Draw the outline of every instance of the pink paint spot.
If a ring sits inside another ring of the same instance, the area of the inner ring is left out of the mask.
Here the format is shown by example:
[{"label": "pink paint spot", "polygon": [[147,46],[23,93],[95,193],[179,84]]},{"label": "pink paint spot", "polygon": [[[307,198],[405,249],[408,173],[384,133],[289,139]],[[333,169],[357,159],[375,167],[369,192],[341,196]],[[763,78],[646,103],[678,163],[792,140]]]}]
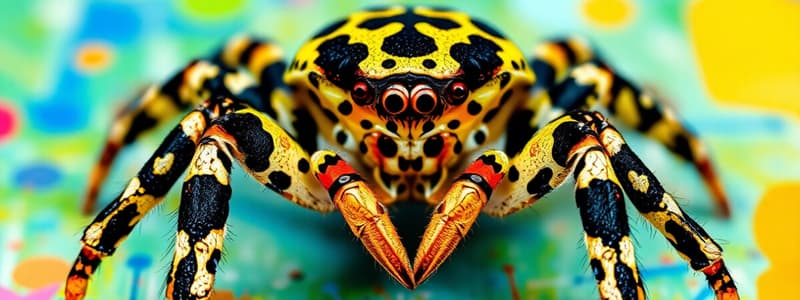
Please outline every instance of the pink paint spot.
[{"label": "pink paint spot", "polygon": [[16,130],[18,125],[17,122],[18,119],[17,114],[11,106],[7,104],[3,101],[0,101],[0,143],[4,142],[11,139]]},{"label": "pink paint spot", "polygon": [[13,252],[17,252],[21,250],[23,245],[23,241],[18,239],[17,239],[10,241],[10,243],[8,245],[9,250],[10,250]]},{"label": "pink paint spot", "polygon": [[9,300],[47,300],[51,299],[58,293],[61,283],[57,283],[37,290],[32,291],[24,295],[17,293],[9,289],[0,286],[0,299]]}]

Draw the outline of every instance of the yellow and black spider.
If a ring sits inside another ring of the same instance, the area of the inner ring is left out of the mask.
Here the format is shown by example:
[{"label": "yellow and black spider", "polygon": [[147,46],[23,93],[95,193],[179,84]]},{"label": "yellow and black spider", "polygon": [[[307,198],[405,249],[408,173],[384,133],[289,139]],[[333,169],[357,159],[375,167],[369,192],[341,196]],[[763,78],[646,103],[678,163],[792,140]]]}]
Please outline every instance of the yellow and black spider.
[{"label": "yellow and black spider", "polygon": [[[81,299],[101,259],[112,254],[143,216],[161,200],[180,175],[188,169],[182,190],[174,257],[167,279],[166,297],[178,299],[202,299],[210,297],[223,243],[231,189],[229,175],[234,159],[255,179],[296,204],[321,212],[338,211],[372,256],[396,281],[411,289],[423,283],[452,252],[471,227],[480,212],[499,217],[524,209],[554,189],[572,174],[576,182],[575,196],[583,225],[590,264],[602,299],[644,299],[643,281],[636,265],[625,209],[623,190],[638,210],[669,241],[694,270],[702,272],[719,299],[738,298],[736,287],[724,264],[720,246],[682,210],[604,116],[593,110],[601,106],[628,126],[645,133],[697,167],[723,214],[728,215],[728,203],[701,142],[682,125],[676,115],[616,73],[579,39],[551,41],[540,45],[530,59],[490,25],[458,12],[420,7],[394,7],[358,12],[327,27],[306,42],[287,66],[276,45],[245,37],[234,38],[209,60],[194,61],[164,84],[149,89],[116,118],[102,156],[92,173],[85,211],[92,211],[97,193],[118,150],[136,140],[142,132],[193,106],[124,190],[85,229],[82,248],[67,278],[66,299]],[[436,206],[412,264],[384,207],[397,201],[420,201]]]}]

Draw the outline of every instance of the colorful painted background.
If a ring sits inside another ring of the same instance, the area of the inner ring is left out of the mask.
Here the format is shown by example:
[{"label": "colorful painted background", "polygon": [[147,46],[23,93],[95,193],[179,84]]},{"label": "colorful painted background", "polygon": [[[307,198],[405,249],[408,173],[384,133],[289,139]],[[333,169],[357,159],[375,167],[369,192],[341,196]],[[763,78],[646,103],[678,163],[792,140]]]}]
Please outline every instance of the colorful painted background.
[{"label": "colorful painted background", "polygon": [[[714,215],[710,199],[691,167],[673,158],[658,145],[631,132],[627,136],[633,146],[687,210],[724,246],[727,262],[745,299],[783,299],[800,279],[800,228],[795,217],[800,209],[800,51],[800,2],[787,0],[735,1],[713,0],[681,1],[608,0],[518,1],[499,2],[454,1],[435,4],[462,9],[494,24],[527,50],[543,39],[571,34],[587,36],[617,68],[670,103],[708,143],[733,205],[733,218],[725,220]],[[78,213],[90,165],[95,161],[114,113],[124,99],[145,84],[165,79],[192,58],[207,55],[233,34],[244,32],[273,38],[291,52],[317,29],[357,8],[379,3],[352,1],[188,1],[79,1],[0,1],[0,299],[62,299],[61,284],[79,246],[80,235],[91,218]],[[584,299],[597,296],[589,268],[571,188],[565,186],[529,209],[499,221],[483,216],[467,240],[431,279],[413,292],[403,289],[379,269],[336,213],[323,216],[288,203],[236,170],[233,175],[234,191],[225,257],[217,281],[215,299],[509,299],[513,280],[524,299]],[[105,260],[92,283],[89,299],[161,299],[174,235],[178,194],[173,191],[162,206],[147,217],[111,259]],[[702,275],[691,272],[665,240],[637,215],[630,216],[638,247],[637,255],[651,299],[708,299],[712,297]],[[107,204],[155,148],[167,129],[161,129],[123,153],[100,197]],[[395,223],[410,236],[419,235],[427,218],[426,208],[412,205],[393,209]]]}]

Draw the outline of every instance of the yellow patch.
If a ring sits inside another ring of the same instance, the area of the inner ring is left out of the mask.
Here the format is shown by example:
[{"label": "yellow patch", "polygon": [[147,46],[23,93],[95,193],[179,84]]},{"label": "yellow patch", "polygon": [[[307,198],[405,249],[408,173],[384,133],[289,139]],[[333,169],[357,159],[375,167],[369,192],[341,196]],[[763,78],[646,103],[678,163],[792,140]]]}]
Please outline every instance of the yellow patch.
[{"label": "yellow patch", "polygon": [[185,231],[179,230],[176,235],[175,244],[175,259],[174,257],[175,262],[179,261],[188,255],[191,248],[189,241],[190,237]]},{"label": "yellow patch", "polygon": [[92,247],[96,247],[99,243],[99,239],[101,238],[103,232],[104,226],[104,222],[97,222],[91,224],[85,231],[83,238],[83,242],[87,245]]},{"label": "yellow patch", "polygon": [[262,69],[269,65],[270,65],[279,61],[283,58],[283,54],[281,48],[275,45],[269,44],[263,44],[255,50],[255,51],[252,55],[248,64],[248,68],[251,74],[261,74]]},{"label": "yellow patch", "polygon": [[634,171],[632,170],[628,172],[628,178],[630,182],[631,182],[634,189],[634,190],[638,191],[642,193],[646,193],[649,188],[649,181],[646,175],[639,175]]},{"label": "yellow patch", "polygon": [[593,25],[609,28],[618,28],[626,25],[631,22],[635,14],[635,7],[630,0],[584,0],[581,7],[581,11],[586,19]]},{"label": "yellow patch", "polygon": [[601,134],[602,143],[608,153],[612,156],[618,154],[625,142],[623,138],[619,133],[614,130],[604,130]]},{"label": "yellow patch", "polygon": [[153,164],[153,174],[158,175],[163,175],[167,173],[171,168],[174,161],[175,154],[171,153],[167,153],[164,157],[156,157]]},{"label": "yellow patch", "polygon": [[641,121],[641,120],[636,103],[637,99],[634,98],[634,94],[630,88],[624,87],[626,88],[621,89],[617,96],[614,107],[617,112],[615,116],[625,123],[634,126],[638,125]]},{"label": "yellow patch", "polygon": [[690,2],[687,8],[687,23],[692,45],[700,68],[699,73],[705,82],[708,92],[714,100],[726,104],[747,105],[753,107],[767,108],[782,112],[793,112],[796,117],[800,114],[800,69],[800,6],[797,1],[777,0],[749,1],[704,0]]},{"label": "yellow patch", "polygon": [[581,171],[577,179],[577,188],[587,188],[592,179],[610,180],[618,185],[618,181],[612,169],[609,168],[610,164],[606,155],[600,151],[590,151],[585,154],[584,159],[586,163],[584,169],[586,171]]},{"label": "yellow patch", "polygon": [[[195,243],[193,249],[198,267],[199,266],[206,266],[211,258],[215,250],[222,250],[225,233],[225,228],[221,229],[213,229],[206,237]],[[209,273],[207,269],[203,267],[204,268],[198,268],[190,288],[190,293],[198,297],[204,297],[208,296],[213,284],[215,276],[214,274]]]},{"label": "yellow patch", "polygon": [[610,89],[613,75],[607,71],[603,70],[592,64],[583,64],[573,69],[572,75],[577,83],[588,85],[592,84],[596,85],[595,89],[601,97],[601,101],[605,102],[609,100],[608,92]]},{"label": "yellow patch", "polygon": [[769,262],[769,268],[757,279],[758,299],[779,299],[786,298],[787,284],[800,281],[800,275],[797,271],[797,266],[800,266],[800,228],[797,224],[797,213],[800,209],[800,203],[790,199],[796,199],[800,191],[800,182],[791,182],[771,186],[762,197],[755,210],[753,220],[753,228],[756,242]]},{"label": "yellow patch", "polygon": [[222,59],[224,63],[229,66],[234,66],[238,64],[241,54],[248,45],[249,45],[250,41],[247,37],[242,35],[243,36],[237,36],[233,38],[226,44],[226,48],[223,54]]},{"label": "yellow patch", "polygon": [[186,116],[180,123],[181,128],[186,136],[187,136],[196,144],[199,140],[200,136],[206,128],[206,123],[205,119],[201,113],[197,111],[193,111]]},{"label": "yellow patch", "polygon": [[185,84],[181,85],[178,92],[181,101],[187,101],[191,103],[199,103],[210,97],[208,91],[200,92],[204,90],[203,84],[206,80],[214,77],[218,75],[220,71],[219,67],[213,65],[205,61],[200,61],[184,72],[184,76]]},{"label": "yellow patch", "polygon": [[197,153],[193,159],[194,164],[190,168],[186,178],[188,180],[195,176],[204,175],[213,175],[220,184],[225,185],[229,185],[229,174],[218,157],[218,148],[214,145],[205,144],[201,146]]},{"label": "yellow patch", "polygon": [[246,72],[240,72],[236,73],[227,73],[224,78],[225,85],[232,93],[237,94],[241,93],[245,88],[256,85],[256,82],[250,74]]}]

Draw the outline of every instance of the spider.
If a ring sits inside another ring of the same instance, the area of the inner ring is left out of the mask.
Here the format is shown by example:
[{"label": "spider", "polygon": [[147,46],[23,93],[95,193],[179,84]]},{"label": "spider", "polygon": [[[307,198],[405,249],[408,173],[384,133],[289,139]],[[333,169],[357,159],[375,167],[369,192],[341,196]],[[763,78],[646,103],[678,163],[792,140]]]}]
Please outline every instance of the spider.
[{"label": "spider", "polygon": [[[83,299],[90,278],[103,258],[112,254],[141,218],[161,200],[180,175],[186,172],[181,195],[174,257],[167,278],[166,298],[203,299],[210,297],[224,241],[231,191],[229,174],[234,160],[257,181],[300,206],[320,212],[339,211],[352,231],[375,260],[398,282],[410,290],[420,285],[448,258],[482,212],[499,218],[528,207],[564,182],[571,174],[575,180],[575,199],[580,213],[589,260],[602,299],[644,299],[643,281],[636,266],[623,195],[627,195],[639,212],[665,237],[694,270],[702,272],[719,299],[739,298],[736,287],[723,262],[721,248],[676,202],[597,108],[602,108],[630,127],[648,135],[696,166],[722,214],[729,214],[727,200],[701,141],[682,124],[677,115],[615,72],[582,40],[574,38],[544,42],[529,58],[492,26],[460,12],[422,7],[391,7],[357,12],[325,28],[309,39],[287,66],[278,47],[272,43],[243,36],[232,39],[208,60],[195,60],[161,86],[153,86],[116,117],[102,155],[91,175],[84,211],[92,211],[98,190],[117,152],[137,139],[141,133],[192,107],[116,199],[103,209],[85,230],[80,251],[66,281],[66,299]],[[403,201],[421,201],[435,207],[412,264],[384,206]]]}]

